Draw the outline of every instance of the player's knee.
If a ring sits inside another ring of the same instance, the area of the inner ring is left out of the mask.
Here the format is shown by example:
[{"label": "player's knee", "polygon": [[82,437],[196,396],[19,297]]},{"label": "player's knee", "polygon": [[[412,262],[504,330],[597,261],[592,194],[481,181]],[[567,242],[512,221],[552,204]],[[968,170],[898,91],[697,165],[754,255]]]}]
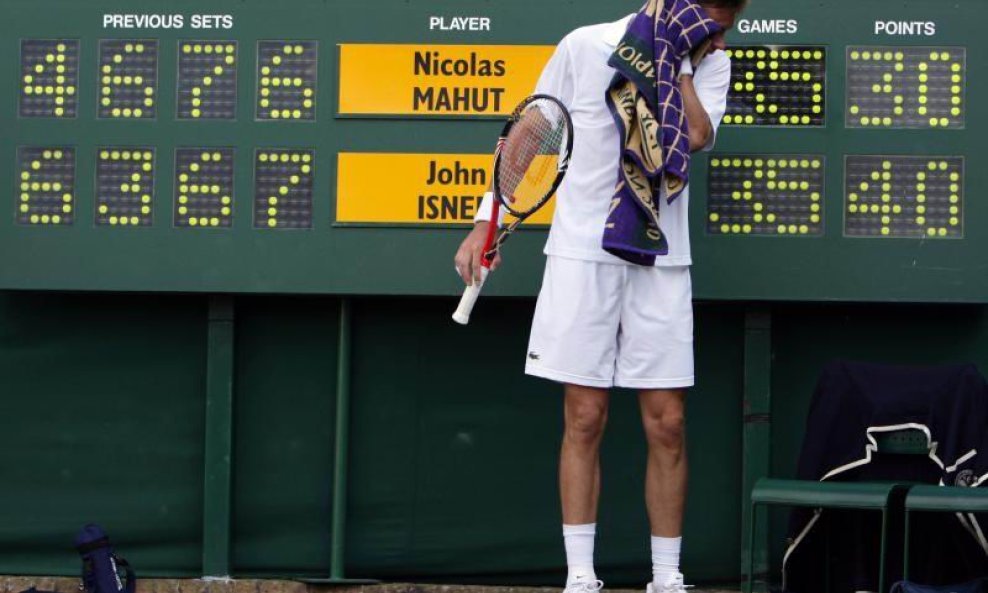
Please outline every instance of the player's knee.
[{"label": "player's knee", "polygon": [[669,451],[682,451],[685,441],[685,419],[681,410],[666,410],[658,412],[646,414],[643,423],[647,438],[650,445]]},{"label": "player's knee", "polygon": [[592,444],[600,441],[603,434],[607,418],[607,407],[597,402],[580,402],[567,405],[565,424],[566,439],[581,444]]}]

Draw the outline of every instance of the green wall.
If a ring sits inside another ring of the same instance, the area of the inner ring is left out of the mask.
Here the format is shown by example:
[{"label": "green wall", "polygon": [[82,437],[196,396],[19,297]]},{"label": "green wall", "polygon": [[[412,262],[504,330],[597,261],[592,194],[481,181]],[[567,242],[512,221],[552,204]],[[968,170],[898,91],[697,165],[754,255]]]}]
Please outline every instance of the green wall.
[{"label": "green wall", "polygon": [[[352,299],[352,374],[344,574],[390,580],[539,584],[557,584],[563,567],[555,473],[562,418],[558,387],[521,374],[531,299],[491,299],[466,329],[447,322],[453,300],[368,297]],[[79,569],[71,540],[83,522],[101,522],[142,575],[200,576],[204,569],[204,487],[209,311],[206,297],[0,292],[0,478],[0,574],[73,574]],[[326,577],[331,573],[334,446],[340,300],[335,298],[239,297],[233,300],[234,342],[229,573],[238,576]],[[834,357],[915,364],[988,359],[988,331],[983,306],[771,305],[771,393],[770,474],[789,477],[794,471],[810,396],[821,366]],[[696,304],[698,384],[689,397],[688,425],[691,478],[684,565],[698,583],[736,583],[740,574],[743,467],[760,462],[744,429],[745,317],[748,305]],[[648,573],[647,530],[641,499],[644,447],[634,394],[617,391],[604,448],[604,477],[598,557],[603,577],[614,584],[635,585]],[[771,571],[775,576],[783,542],[785,515],[779,513],[770,524]],[[489,377],[476,374],[486,363]]]},{"label": "green wall", "polygon": [[[467,329],[448,321],[452,299],[363,298],[353,300],[352,389],[345,570],[348,576],[431,581],[554,583],[563,564],[556,487],[556,458],[561,432],[561,400],[557,386],[521,374],[532,301],[492,299]],[[0,573],[76,574],[78,564],[70,542],[84,522],[98,521],[143,575],[201,576],[204,562],[204,479],[207,387],[209,304],[205,298],[139,295],[2,293],[0,297],[0,372],[4,378],[0,412]],[[325,576],[330,573],[339,299],[246,297],[234,299],[234,372],[230,572],[237,576]],[[743,309],[726,305],[700,305],[697,316],[699,382],[689,401],[690,456],[694,469],[687,525],[686,561],[696,579],[734,582],[739,568],[741,403]],[[645,449],[634,394],[616,392],[604,453],[604,488],[599,559],[606,578],[631,584],[648,574],[647,529],[641,498]],[[477,376],[481,363],[490,356],[490,377]],[[482,342],[491,354],[471,353]]]}]

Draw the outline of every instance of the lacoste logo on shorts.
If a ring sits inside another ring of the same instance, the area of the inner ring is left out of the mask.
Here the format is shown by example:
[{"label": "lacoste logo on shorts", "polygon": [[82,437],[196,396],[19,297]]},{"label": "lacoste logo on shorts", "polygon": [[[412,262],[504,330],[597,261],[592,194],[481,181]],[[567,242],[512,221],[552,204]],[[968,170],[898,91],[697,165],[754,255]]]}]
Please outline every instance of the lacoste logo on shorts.
[{"label": "lacoste logo on shorts", "polygon": [[528,358],[532,360],[538,360],[541,358],[540,357],[537,353],[533,352],[529,352],[528,354]]}]

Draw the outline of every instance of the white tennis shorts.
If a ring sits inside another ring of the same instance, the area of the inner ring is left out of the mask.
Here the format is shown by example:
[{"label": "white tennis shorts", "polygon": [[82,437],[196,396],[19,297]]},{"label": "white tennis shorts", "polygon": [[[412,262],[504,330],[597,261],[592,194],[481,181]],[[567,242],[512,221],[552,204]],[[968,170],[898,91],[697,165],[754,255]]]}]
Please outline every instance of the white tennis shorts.
[{"label": "white tennis shorts", "polygon": [[526,365],[527,374],[560,382],[598,388],[621,387],[640,389],[667,389],[691,387],[694,382],[692,291],[689,266],[647,267],[632,265],[619,265],[549,256],[533,320]]}]

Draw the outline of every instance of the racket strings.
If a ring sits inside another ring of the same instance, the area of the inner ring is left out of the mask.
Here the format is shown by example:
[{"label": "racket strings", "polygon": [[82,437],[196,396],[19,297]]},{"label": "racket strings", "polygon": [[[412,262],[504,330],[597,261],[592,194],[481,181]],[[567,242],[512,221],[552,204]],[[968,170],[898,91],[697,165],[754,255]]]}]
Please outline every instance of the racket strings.
[{"label": "racket strings", "polygon": [[499,194],[503,197],[510,212],[526,214],[533,211],[551,197],[551,190],[557,176],[559,161],[566,147],[569,131],[565,115],[558,105],[550,101],[538,100],[529,104],[519,115],[500,148],[500,159],[498,183]]}]

